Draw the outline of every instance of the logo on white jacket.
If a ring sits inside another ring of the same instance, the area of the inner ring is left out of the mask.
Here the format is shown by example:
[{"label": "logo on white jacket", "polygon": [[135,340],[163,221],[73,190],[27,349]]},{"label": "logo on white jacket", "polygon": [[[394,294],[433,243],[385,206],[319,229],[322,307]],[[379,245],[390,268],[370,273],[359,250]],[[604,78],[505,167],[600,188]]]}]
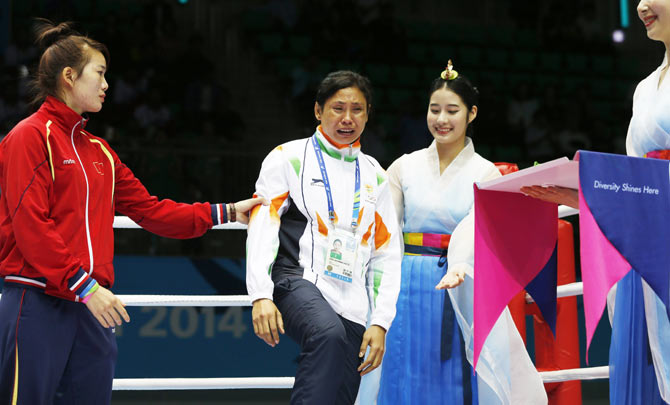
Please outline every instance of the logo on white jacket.
[{"label": "logo on white jacket", "polygon": [[376,196],[374,194],[374,190],[372,186],[372,185],[367,184],[363,186],[366,192],[365,199],[365,201],[372,204],[376,204],[377,200]]},{"label": "logo on white jacket", "polygon": [[64,160],[63,161],[63,165],[68,165],[75,164],[75,160],[73,159],[66,159]]},{"label": "logo on white jacket", "polygon": [[95,169],[100,175],[104,175],[103,169],[104,167],[102,162],[93,162]]},{"label": "logo on white jacket", "polygon": [[311,181],[310,185],[313,186],[317,186],[324,187],[324,183],[322,179],[313,178]]}]

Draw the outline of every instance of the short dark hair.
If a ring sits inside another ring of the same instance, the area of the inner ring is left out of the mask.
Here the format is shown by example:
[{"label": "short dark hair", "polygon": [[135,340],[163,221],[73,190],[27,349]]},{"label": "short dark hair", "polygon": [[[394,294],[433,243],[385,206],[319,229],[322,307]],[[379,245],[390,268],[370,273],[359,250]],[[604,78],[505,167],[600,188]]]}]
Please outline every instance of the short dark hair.
[{"label": "short dark hair", "polygon": [[46,19],[36,18],[35,33],[36,43],[42,52],[35,76],[32,82],[32,86],[35,96],[32,102],[33,107],[38,107],[48,95],[59,96],[59,76],[64,68],[71,67],[80,75],[91,57],[90,49],[96,50],[102,53],[108,65],[110,61],[110,56],[107,47],[103,44],[77,32],[72,27],[72,23],[68,22],[61,23],[57,25]]},{"label": "short dark hair", "polygon": [[317,89],[316,98],[316,102],[322,107],[325,105],[326,101],[338,91],[344,88],[355,87],[359,89],[364,95],[366,102],[366,107],[368,114],[372,103],[372,87],[369,79],[361,74],[352,71],[344,70],[331,72],[322,80]]}]

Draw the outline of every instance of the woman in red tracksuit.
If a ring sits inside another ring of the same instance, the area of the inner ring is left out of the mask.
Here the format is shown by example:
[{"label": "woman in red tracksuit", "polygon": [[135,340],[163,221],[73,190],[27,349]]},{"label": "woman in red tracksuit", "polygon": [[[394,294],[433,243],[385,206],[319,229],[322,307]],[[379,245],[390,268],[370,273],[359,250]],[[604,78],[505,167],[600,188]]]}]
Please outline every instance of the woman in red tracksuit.
[{"label": "woman in red tracksuit", "polygon": [[113,221],[116,210],[128,216],[147,230],[166,237],[189,238],[200,236],[213,226],[230,221],[247,222],[246,212],[261,200],[251,199],[232,204],[182,204],[152,197],[105,141],[87,132],[84,113],[100,111],[108,88],[105,73],[109,55],[103,44],[74,32],[67,23],[56,26],[44,20],[37,33],[37,42],[44,49],[34,83],[42,103],[37,112],[18,124],[0,143],[0,273],[5,281],[0,302],[0,403],[21,404],[84,403],[106,404],[110,402],[117,348],[113,328],[129,318],[123,303],[109,290],[114,282],[113,259]]}]

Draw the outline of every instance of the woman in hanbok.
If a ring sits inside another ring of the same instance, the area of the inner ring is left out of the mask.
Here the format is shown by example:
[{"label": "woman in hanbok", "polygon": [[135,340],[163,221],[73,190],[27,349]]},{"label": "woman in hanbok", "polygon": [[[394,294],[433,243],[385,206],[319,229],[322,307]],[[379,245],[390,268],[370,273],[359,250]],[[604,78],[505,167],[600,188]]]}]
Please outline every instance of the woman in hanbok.
[{"label": "woman in hanbok", "polygon": [[[399,222],[403,225],[404,241],[401,286],[395,320],[387,335],[387,351],[382,368],[377,404],[445,404],[546,403],[546,396],[541,381],[526,352],[521,339],[512,322],[509,311],[505,312],[493,330],[494,339],[488,341],[478,365],[478,372],[475,376],[471,367],[472,355],[473,255],[474,247],[473,184],[501,176],[494,164],[477,154],[471,137],[472,123],[477,115],[478,92],[466,78],[457,74],[450,62],[446,70],[432,83],[427,114],[427,126],[434,139],[429,147],[400,157],[387,170]],[[522,370],[513,375],[510,371],[510,356],[515,358],[514,366]],[[531,382],[518,384],[525,377]],[[452,288],[447,296],[444,288]]]},{"label": "woman in hanbok", "polygon": [[[664,304],[637,272],[631,271],[617,283],[608,296],[608,308],[612,325],[612,333],[609,357],[610,373],[610,402],[615,405],[654,404],[670,403],[670,325]],[[629,126],[626,141],[626,151],[629,156],[657,158],[670,160],[670,83],[667,74],[670,51],[670,0],[641,0],[637,6],[638,16],[644,24],[650,39],[664,42],[666,50],[662,64],[637,85],[633,99],[633,113]],[[538,186],[522,188],[525,193],[534,197],[578,208],[577,190],[553,188],[548,190]]]}]

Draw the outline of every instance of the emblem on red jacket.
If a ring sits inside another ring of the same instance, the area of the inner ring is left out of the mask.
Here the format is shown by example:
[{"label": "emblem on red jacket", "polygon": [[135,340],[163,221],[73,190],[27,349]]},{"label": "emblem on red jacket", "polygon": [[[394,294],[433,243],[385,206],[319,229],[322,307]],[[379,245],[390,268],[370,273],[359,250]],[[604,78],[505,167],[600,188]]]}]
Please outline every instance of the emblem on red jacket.
[{"label": "emblem on red jacket", "polygon": [[101,162],[93,162],[93,164],[96,170],[100,175],[104,175],[103,168],[103,163]]}]

